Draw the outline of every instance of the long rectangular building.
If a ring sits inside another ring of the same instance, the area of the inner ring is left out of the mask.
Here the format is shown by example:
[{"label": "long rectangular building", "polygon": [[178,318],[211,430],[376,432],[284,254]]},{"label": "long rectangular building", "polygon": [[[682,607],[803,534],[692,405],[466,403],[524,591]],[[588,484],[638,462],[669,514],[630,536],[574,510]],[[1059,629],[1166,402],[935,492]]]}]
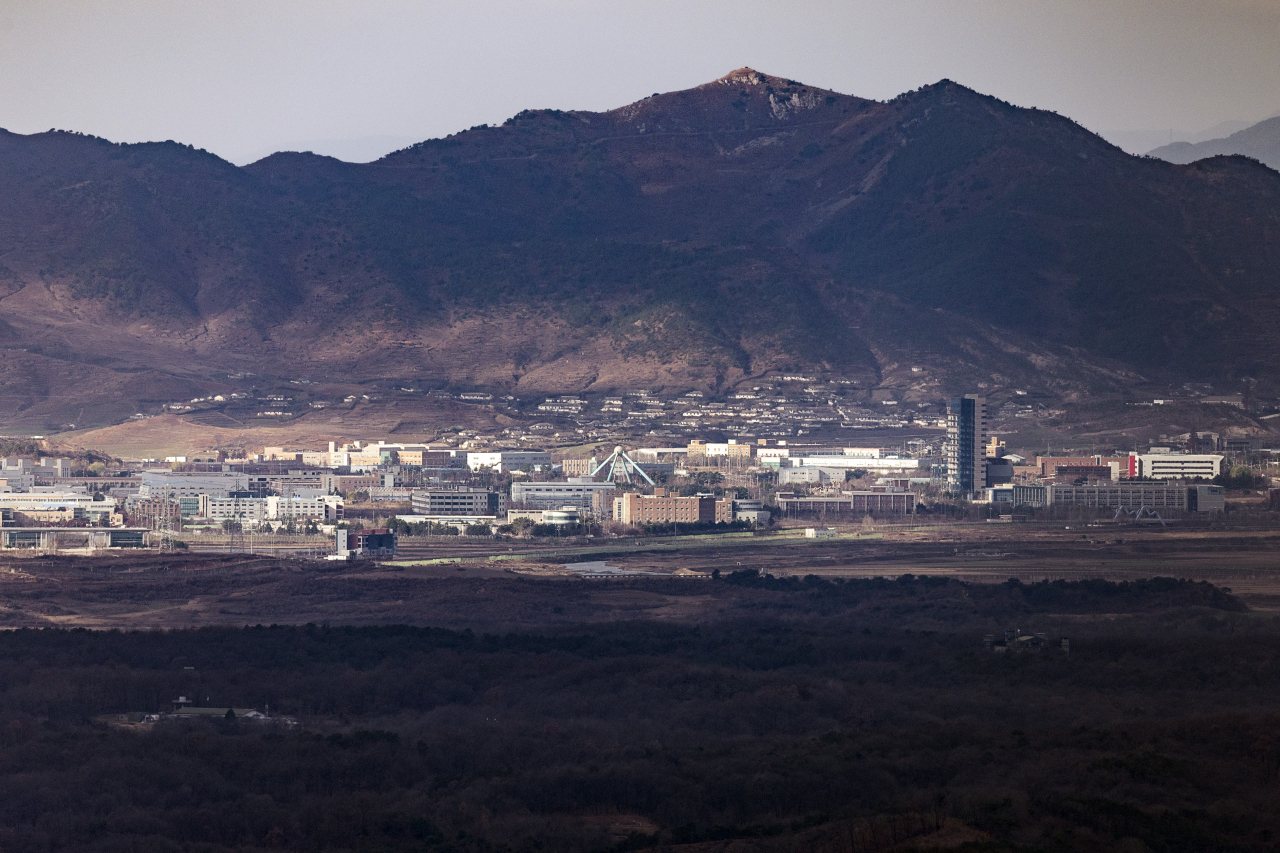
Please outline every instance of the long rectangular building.
[{"label": "long rectangular building", "polygon": [[917,471],[921,466],[921,461],[917,459],[906,459],[893,456],[868,456],[834,455],[790,456],[790,467],[815,467],[845,470],[861,469],[878,473],[897,473]]},{"label": "long rectangular building", "polygon": [[497,451],[493,452],[467,452],[467,467],[473,471],[479,471],[486,468],[490,468],[497,472],[507,472],[528,467],[547,467],[551,465],[550,454],[544,451]]},{"label": "long rectangular building", "polygon": [[557,509],[563,506],[573,506],[586,510],[592,509],[594,495],[617,492],[617,485],[611,481],[596,481],[589,477],[570,477],[564,482],[514,482],[511,488],[511,500],[512,504],[533,509]]},{"label": "long rectangular building", "polygon": [[148,470],[139,475],[140,484],[139,495],[143,497],[166,498],[193,497],[203,495],[220,498],[225,498],[234,492],[248,492],[248,478],[246,474],[233,472],[221,473],[194,473]]},{"label": "long rectangular building", "polygon": [[1133,467],[1137,470],[1131,471],[1131,476],[1153,479],[1186,479],[1195,478],[1212,479],[1220,474],[1223,456],[1214,454],[1145,454],[1136,456]]},{"label": "long rectangular building", "polygon": [[1048,499],[1051,506],[1066,506],[1075,505],[1111,509],[1123,508],[1132,512],[1144,506],[1151,510],[1210,512],[1223,510],[1225,505],[1223,487],[1207,485],[1178,485],[1154,482],[1086,486],[1052,485],[1048,486]]},{"label": "long rectangular building", "polygon": [[916,496],[914,492],[900,490],[888,491],[875,491],[859,490],[830,496],[798,497],[784,492],[777,495],[778,504],[784,515],[854,515],[858,516],[911,515],[916,511]]},{"label": "long rectangular building", "polygon": [[[614,500],[614,519],[623,523],[639,525],[652,524],[711,523],[729,520],[731,501],[717,501],[714,496],[704,495],[683,497],[669,494],[663,489],[656,489],[654,495],[644,495],[637,493],[625,493]],[[723,511],[719,512],[719,503],[725,504]]]},{"label": "long rectangular building", "polygon": [[499,494],[488,490],[466,487],[436,488],[414,490],[411,500],[412,509],[414,514],[426,516],[495,516],[505,511],[504,502]]}]

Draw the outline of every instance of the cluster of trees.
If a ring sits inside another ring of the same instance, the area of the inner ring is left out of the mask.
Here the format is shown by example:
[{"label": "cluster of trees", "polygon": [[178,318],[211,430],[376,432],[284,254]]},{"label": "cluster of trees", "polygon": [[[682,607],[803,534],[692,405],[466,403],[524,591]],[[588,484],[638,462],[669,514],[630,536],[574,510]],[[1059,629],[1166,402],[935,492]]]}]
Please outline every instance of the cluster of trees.
[{"label": "cluster of trees", "polygon": [[[580,595],[573,586],[516,580],[531,607],[546,605],[548,628],[521,633],[495,634],[405,626],[208,628],[164,633],[21,630],[0,633],[0,848],[9,851],[65,849],[498,850],[618,851],[738,839],[740,849],[873,852],[962,823],[991,850],[1265,850],[1279,837],[1280,739],[1274,697],[1280,686],[1280,626],[1209,585],[1175,581],[971,585],[925,577],[839,582],[734,572],[709,583],[625,580],[617,588],[629,595],[719,596],[722,616],[696,625],[651,621],[565,623],[551,605]],[[160,724],[147,734],[109,728],[98,715],[162,710],[180,693],[208,705],[264,708],[301,719],[299,730],[221,719],[204,724]],[[981,636],[1016,619],[1023,630],[1071,630],[1071,651],[996,655],[984,648]],[[649,829],[630,835],[610,827],[623,820]],[[1106,620],[1060,619],[1067,614],[1107,613]]]},{"label": "cluster of trees", "polygon": [[[387,520],[383,526],[396,533],[403,536],[414,536],[437,535],[454,536],[459,535],[459,531],[451,525],[427,521],[421,522],[408,522],[396,517]],[[487,526],[483,534],[487,535],[488,531]]]},{"label": "cluster of trees", "polygon": [[753,523],[743,520],[736,520],[729,522],[696,522],[660,523],[638,525],[638,529],[647,535],[669,535],[673,533],[682,534],[747,531],[755,529]]},{"label": "cluster of trees", "polygon": [[291,518],[283,525],[276,530],[276,532],[291,535],[318,535],[320,531],[317,523],[315,519],[297,520]]},{"label": "cluster of trees", "polygon": [[1226,468],[1212,480],[1213,484],[1222,486],[1229,490],[1249,490],[1270,487],[1270,479],[1263,475],[1255,474],[1253,470],[1243,465]]}]

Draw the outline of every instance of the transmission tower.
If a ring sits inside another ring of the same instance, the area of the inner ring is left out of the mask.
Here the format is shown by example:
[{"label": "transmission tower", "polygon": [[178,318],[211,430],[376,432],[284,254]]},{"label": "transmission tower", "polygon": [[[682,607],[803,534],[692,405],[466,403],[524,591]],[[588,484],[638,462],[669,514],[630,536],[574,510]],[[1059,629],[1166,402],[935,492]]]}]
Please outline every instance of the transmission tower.
[{"label": "transmission tower", "polygon": [[232,553],[241,553],[245,550],[245,546],[243,528],[243,513],[237,513],[233,518],[233,523],[229,532],[228,550]]}]

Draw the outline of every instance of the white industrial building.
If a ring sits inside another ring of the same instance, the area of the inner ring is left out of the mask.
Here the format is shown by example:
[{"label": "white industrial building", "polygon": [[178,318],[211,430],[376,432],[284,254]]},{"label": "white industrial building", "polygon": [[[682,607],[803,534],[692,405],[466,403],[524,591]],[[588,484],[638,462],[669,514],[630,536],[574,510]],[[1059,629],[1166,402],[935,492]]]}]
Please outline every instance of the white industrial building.
[{"label": "white industrial building", "polygon": [[593,496],[598,493],[606,493],[618,489],[614,481],[597,481],[589,477],[572,477],[563,482],[514,482],[511,487],[511,503],[537,509],[559,508],[566,506],[573,506],[583,509],[591,509]]},{"label": "white industrial building", "polygon": [[271,496],[267,497],[217,497],[201,494],[197,512],[200,517],[216,520],[236,519],[245,522],[279,521],[286,522],[307,519],[331,522],[343,520],[343,499],[337,496],[324,496],[308,498]]},{"label": "white industrial building", "polygon": [[1197,455],[1191,454],[1143,454],[1136,457],[1136,476],[1148,479],[1186,479],[1197,478],[1212,479],[1220,474],[1223,456],[1214,454]]},{"label": "white industrial building", "polygon": [[200,517],[216,520],[234,519],[243,522],[258,523],[267,519],[267,498],[238,497],[232,498],[201,495],[198,513]]},{"label": "white industrial building", "polygon": [[35,491],[23,493],[6,493],[0,496],[0,506],[22,513],[40,512],[56,510],[60,508],[70,508],[74,510],[91,510],[100,511],[104,506],[115,507],[115,501],[95,500],[93,496],[83,492],[61,492]]},{"label": "white industrial building", "polygon": [[842,481],[845,479],[845,469],[808,465],[802,466],[782,468],[778,469],[779,485],[802,484],[817,484],[830,481],[834,479]]},{"label": "white industrial building", "polygon": [[[17,457],[0,458],[0,478],[19,478],[25,476],[31,477],[40,476],[48,478],[65,478],[71,476],[71,465],[70,460],[63,458],[51,458],[45,457],[34,460]],[[14,481],[10,485],[17,485]]]},{"label": "white industrial building", "polygon": [[833,448],[829,450],[818,450],[809,455],[827,457],[833,456],[854,457],[864,459],[878,459],[882,457],[882,451],[878,448],[869,448],[846,447],[842,448]]},{"label": "white industrial building", "polygon": [[415,489],[412,494],[411,502],[413,514],[430,517],[480,517],[497,516],[505,513],[505,496],[488,490],[466,487],[457,487],[449,488]]},{"label": "white industrial building", "polygon": [[1166,482],[1123,482],[1114,484],[1083,486],[1052,484],[1047,487],[1048,503],[1052,506],[1077,505],[1107,509],[1125,508],[1130,513],[1144,507],[1154,511],[1176,510],[1205,513],[1223,511],[1225,507],[1225,493],[1223,487],[1208,485],[1177,485]]},{"label": "white industrial building", "polygon": [[304,497],[295,495],[291,497],[271,496],[265,498],[267,505],[267,518],[284,522],[308,519],[332,522],[342,520],[344,511],[344,502],[341,497],[329,495]]},{"label": "white industrial building", "polygon": [[470,470],[475,471],[490,468],[498,472],[507,472],[527,467],[549,467],[551,463],[550,454],[544,451],[497,451],[493,452],[467,452],[467,465]]},{"label": "white industrial building", "polygon": [[871,472],[889,474],[917,471],[921,466],[921,460],[900,458],[895,456],[859,456],[840,454],[842,455],[818,455],[789,458],[790,467],[816,467],[830,469],[848,470],[861,469]]},{"label": "white industrial building", "polygon": [[219,473],[191,473],[162,470],[145,470],[139,475],[140,485],[138,492],[140,497],[165,498],[194,497],[204,495],[226,499],[232,492],[248,492],[248,476],[242,473],[229,472]]}]

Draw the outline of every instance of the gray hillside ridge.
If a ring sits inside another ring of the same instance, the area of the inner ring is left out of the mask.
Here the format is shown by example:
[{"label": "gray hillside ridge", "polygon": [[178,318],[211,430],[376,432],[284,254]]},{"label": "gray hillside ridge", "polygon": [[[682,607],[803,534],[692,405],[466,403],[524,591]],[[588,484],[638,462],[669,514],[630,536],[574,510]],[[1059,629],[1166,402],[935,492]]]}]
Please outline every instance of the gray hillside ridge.
[{"label": "gray hillside ridge", "polygon": [[1177,142],[1153,149],[1146,155],[1180,164],[1186,164],[1210,157],[1224,155],[1242,155],[1256,158],[1272,168],[1280,170],[1280,114],[1225,137],[1197,143]]}]

